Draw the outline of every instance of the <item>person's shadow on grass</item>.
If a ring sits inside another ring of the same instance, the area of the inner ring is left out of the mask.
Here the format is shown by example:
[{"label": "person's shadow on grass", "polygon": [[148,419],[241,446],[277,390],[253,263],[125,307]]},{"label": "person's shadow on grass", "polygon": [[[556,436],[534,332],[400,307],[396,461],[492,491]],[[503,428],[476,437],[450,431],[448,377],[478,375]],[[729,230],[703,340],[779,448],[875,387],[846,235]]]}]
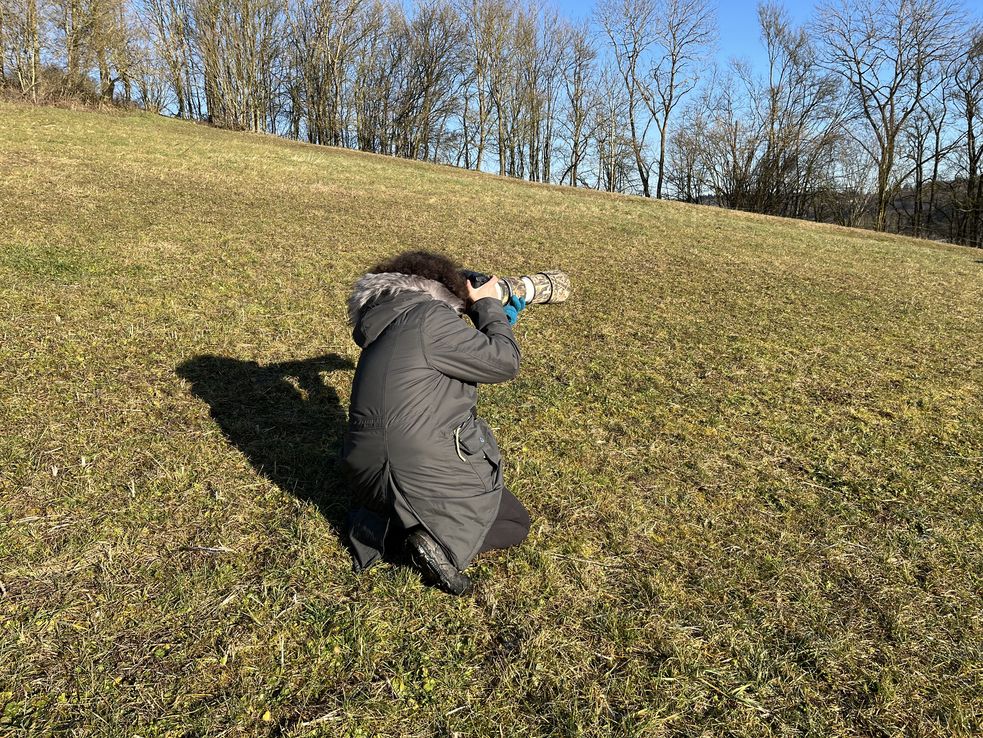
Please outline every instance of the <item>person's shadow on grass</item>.
[{"label": "person's shadow on grass", "polygon": [[316,505],[338,534],[351,500],[340,458],[347,419],[336,390],[322,379],[323,374],[354,368],[350,360],[335,354],[262,366],[255,362],[220,356],[202,355],[183,362],[175,372],[190,383],[193,394],[209,405],[211,414],[230,443],[246,457],[256,470],[284,490]]}]

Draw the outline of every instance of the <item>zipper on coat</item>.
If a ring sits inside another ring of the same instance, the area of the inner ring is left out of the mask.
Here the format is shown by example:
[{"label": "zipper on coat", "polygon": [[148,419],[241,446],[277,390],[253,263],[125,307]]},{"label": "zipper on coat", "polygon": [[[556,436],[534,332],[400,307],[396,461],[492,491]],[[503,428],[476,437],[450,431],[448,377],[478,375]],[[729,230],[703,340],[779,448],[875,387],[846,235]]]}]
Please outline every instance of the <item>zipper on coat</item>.
[{"label": "zipper on coat", "polygon": [[461,432],[468,423],[476,421],[476,414],[473,409],[469,414],[469,416],[456,427],[454,432],[455,448],[458,456],[462,461],[467,462],[467,460],[463,454],[460,443],[460,436]]},{"label": "zipper on coat", "polygon": [[460,433],[464,424],[462,422],[462,425],[457,427],[454,434],[455,442],[455,446],[457,454],[463,462],[467,462],[467,460],[463,454],[461,449],[460,442]]}]

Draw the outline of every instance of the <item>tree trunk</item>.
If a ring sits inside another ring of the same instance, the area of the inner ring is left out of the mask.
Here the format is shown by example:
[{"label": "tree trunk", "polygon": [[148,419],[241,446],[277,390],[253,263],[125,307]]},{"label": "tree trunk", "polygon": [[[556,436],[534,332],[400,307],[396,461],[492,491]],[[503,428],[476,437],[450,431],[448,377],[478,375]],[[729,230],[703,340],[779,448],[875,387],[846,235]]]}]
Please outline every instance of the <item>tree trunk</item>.
[{"label": "tree trunk", "polygon": [[647,198],[650,197],[649,182],[649,177],[645,167],[642,155],[642,150],[643,142],[638,141],[635,119],[634,106],[634,98],[630,95],[629,102],[629,117],[630,131],[632,139],[632,148],[634,155],[637,169],[642,186],[643,196]]},{"label": "tree trunk", "polygon": [[660,137],[658,161],[657,181],[656,186],[656,198],[661,200],[663,191],[665,167],[666,145],[666,141],[667,121],[663,125],[660,129]]},{"label": "tree trunk", "polygon": [[0,10],[0,90],[6,85],[6,69],[5,64],[6,52],[4,17],[3,12]]},{"label": "tree trunk", "polygon": [[39,22],[38,13],[37,0],[27,0],[28,19],[28,32],[31,48],[29,86],[32,102],[37,103],[38,97],[39,73],[40,47]]}]

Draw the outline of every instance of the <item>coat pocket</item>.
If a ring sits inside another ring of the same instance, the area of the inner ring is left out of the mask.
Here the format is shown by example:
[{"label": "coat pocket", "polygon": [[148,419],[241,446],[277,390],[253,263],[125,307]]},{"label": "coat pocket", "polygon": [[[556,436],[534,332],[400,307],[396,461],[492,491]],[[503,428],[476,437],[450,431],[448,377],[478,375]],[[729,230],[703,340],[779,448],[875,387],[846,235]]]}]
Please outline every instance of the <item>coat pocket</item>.
[{"label": "coat pocket", "polygon": [[459,459],[463,462],[469,464],[477,475],[486,491],[494,490],[502,481],[500,452],[491,430],[484,421],[471,417],[455,429],[454,436],[455,450]]}]

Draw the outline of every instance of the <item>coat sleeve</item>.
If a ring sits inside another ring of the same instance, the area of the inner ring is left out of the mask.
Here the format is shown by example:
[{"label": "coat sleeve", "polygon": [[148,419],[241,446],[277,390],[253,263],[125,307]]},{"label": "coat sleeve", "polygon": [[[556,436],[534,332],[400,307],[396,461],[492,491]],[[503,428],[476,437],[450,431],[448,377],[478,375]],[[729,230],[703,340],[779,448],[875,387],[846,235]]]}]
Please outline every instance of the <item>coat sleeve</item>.
[{"label": "coat sleeve", "polygon": [[430,366],[447,375],[466,382],[483,383],[496,383],[510,380],[519,373],[520,351],[501,304],[493,298],[484,298],[474,304],[469,313],[477,329],[471,327],[449,310],[441,309],[428,311],[423,333],[424,352]]}]

